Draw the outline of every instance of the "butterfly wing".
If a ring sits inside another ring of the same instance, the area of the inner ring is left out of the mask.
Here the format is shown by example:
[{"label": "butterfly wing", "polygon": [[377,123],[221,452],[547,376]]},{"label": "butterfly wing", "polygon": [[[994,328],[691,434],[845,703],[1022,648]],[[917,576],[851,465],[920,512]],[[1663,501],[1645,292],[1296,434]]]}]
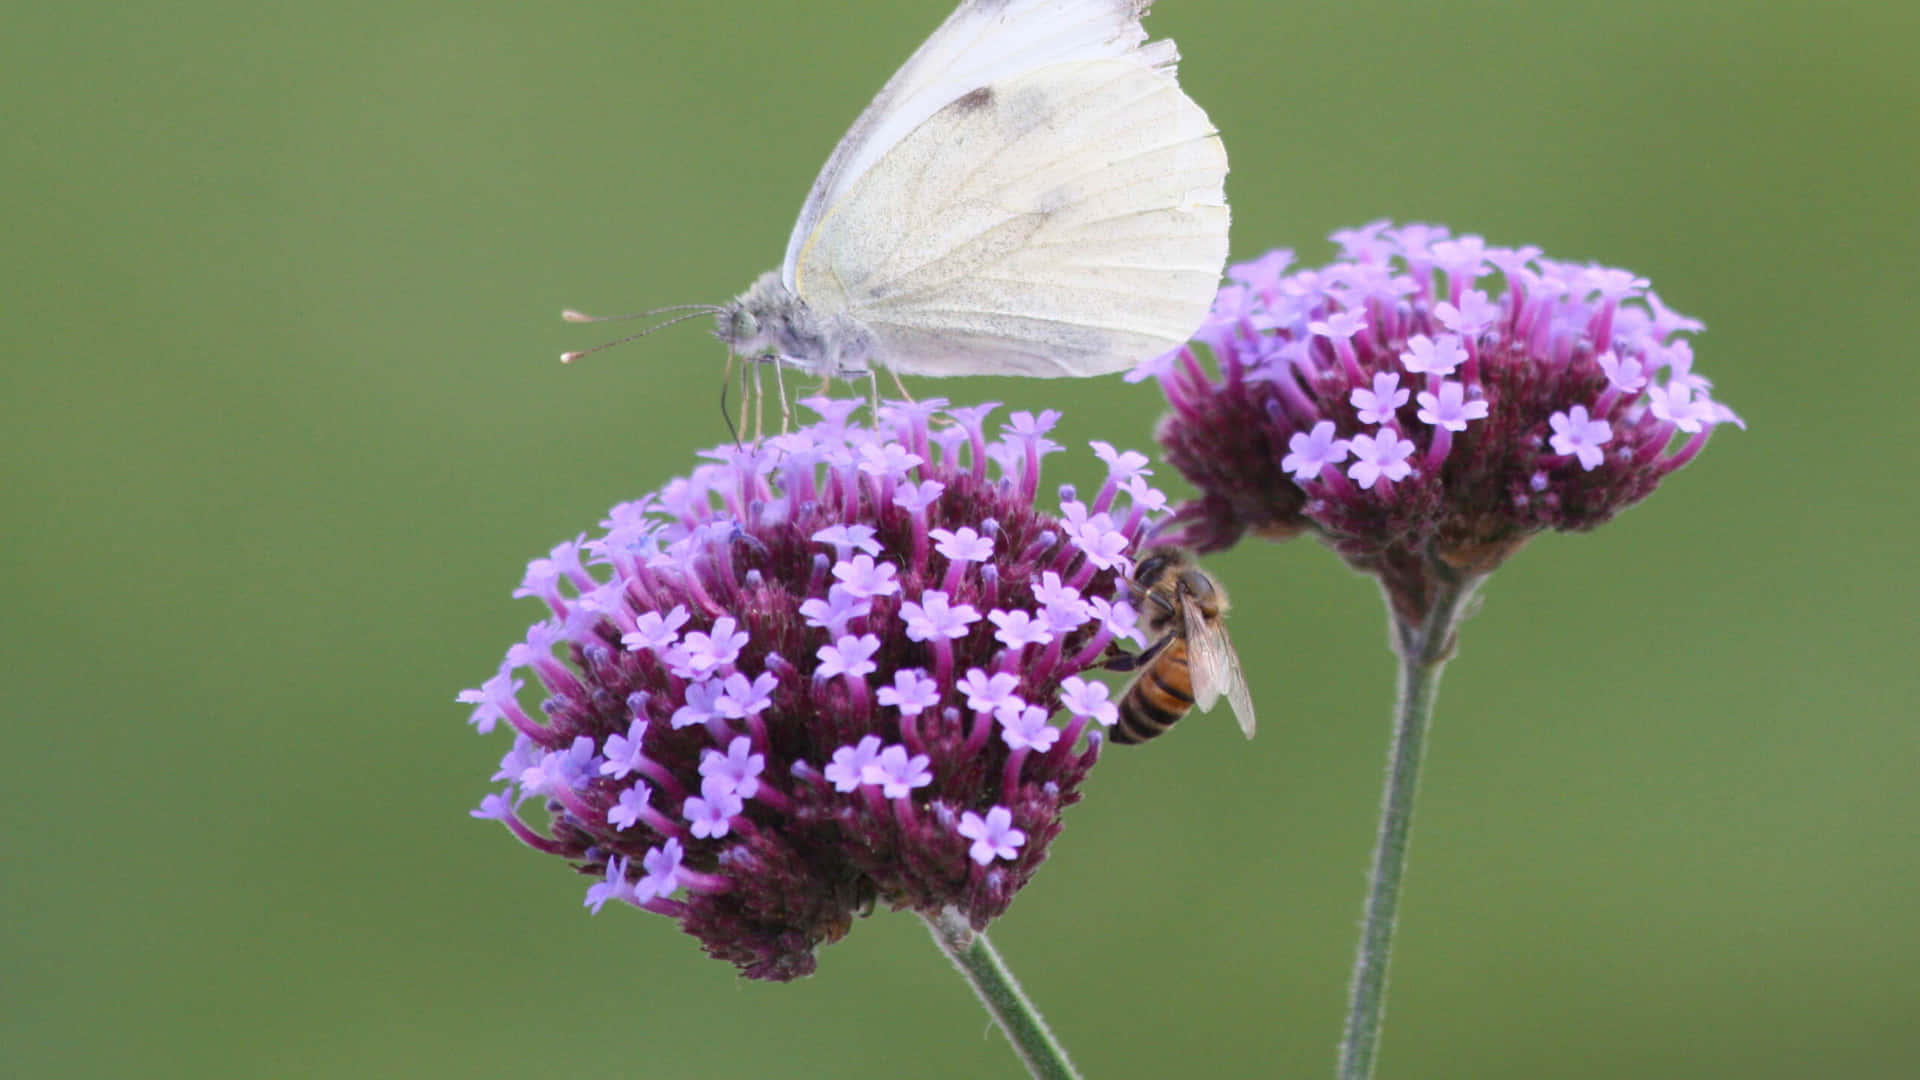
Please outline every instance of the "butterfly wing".
[{"label": "butterfly wing", "polygon": [[1255,735],[1256,720],[1251,697],[1238,658],[1224,625],[1218,618],[1208,621],[1195,604],[1187,603],[1184,609],[1185,630],[1188,647],[1188,661],[1196,706],[1204,711],[1209,710],[1224,691],[1243,733],[1249,739]]},{"label": "butterfly wing", "polygon": [[1171,42],[1157,42],[1142,49],[1147,34],[1139,22],[1150,0],[965,0],[890,79],[839,142],[814,182],[791,235],[782,268],[783,284],[795,291],[800,252],[831,206],[839,205],[853,185],[881,158],[941,109],[974,90],[1039,67],[1082,60],[1127,56],[1165,68],[1170,78],[1177,53]]},{"label": "butterfly wing", "polygon": [[1182,92],[1169,73],[1132,57],[1050,64],[976,89],[946,106],[893,146],[827,212],[801,247],[795,274],[796,292],[817,309],[845,312],[873,333],[878,361],[901,373],[1084,376],[1122,370],[1184,343],[1209,311],[1227,253],[1224,149],[1205,113]]}]

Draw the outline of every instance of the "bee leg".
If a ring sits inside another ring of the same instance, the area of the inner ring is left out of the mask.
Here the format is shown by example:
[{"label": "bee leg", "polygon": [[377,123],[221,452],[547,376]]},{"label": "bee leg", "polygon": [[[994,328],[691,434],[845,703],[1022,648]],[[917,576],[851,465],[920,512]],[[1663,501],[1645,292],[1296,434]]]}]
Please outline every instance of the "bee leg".
[{"label": "bee leg", "polygon": [[1173,639],[1172,634],[1161,639],[1139,653],[1129,654],[1123,652],[1101,664],[1106,671],[1123,672],[1136,670],[1151,662]]}]

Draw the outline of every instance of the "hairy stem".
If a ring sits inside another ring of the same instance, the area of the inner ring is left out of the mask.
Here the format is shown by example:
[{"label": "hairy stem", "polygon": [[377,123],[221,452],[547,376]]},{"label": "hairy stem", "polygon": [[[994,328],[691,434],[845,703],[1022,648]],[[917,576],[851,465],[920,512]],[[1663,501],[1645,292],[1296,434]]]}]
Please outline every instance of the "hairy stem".
[{"label": "hairy stem", "polygon": [[1350,1009],[1340,1049],[1339,1080],[1369,1080],[1373,1076],[1385,1007],[1388,970],[1407,855],[1420,768],[1442,670],[1452,652],[1456,625],[1479,579],[1475,578],[1441,584],[1419,625],[1396,621],[1394,643],[1400,662],[1393,738],[1383,795],[1383,803],[1350,996]]},{"label": "hairy stem", "polygon": [[950,909],[937,916],[923,914],[936,943],[966,979],[1036,1080],[1079,1080],[1079,1074],[1041,1016],[984,934],[973,931],[965,919]]}]

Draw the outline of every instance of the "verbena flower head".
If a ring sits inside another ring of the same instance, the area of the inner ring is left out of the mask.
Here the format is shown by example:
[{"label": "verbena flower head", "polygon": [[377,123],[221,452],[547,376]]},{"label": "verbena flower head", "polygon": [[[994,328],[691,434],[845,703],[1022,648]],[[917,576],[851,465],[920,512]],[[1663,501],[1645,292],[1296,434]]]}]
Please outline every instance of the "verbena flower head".
[{"label": "verbena flower head", "polygon": [[1533,248],[1503,249],[1432,226],[1375,224],[1334,235],[1346,258],[1322,269],[1285,273],[1293,257],[1283,250],[1231,268],[1211,318],[1194,337],[1217,360],[1218,378],[1206,373],[1191,346],[1140,368],[1130,378],[1157,376],[1172,408],[1157,432],[1169,458],[1202,492],[1176,512],[1177,540],[1205,551],[1229,546],[1247,531],[1280,540],[1311,528],[1356,567],[1380,577],[1401,618],[1418,618],[1437,574],[1486,574],[1538,531],[1591,529],[1642,498],[1701,451],[1715,425],[1740,419],[1710,396],[1708,380],[1693,372],[1689,337],[1703,325],[1669,310],[1641,279],[1626,271],[1552,261]]},{"label": "verbena flower head", "polygon": [[[1097,727],[1115,721],[1102,687],[1076,678],[1118,638],[1139,638],[1122,586],[1131,549],[1165,499],[1142,480],[1144,458],[1096,444],[1111,474],[1091,503],[1064,491],[1058,517],[1034,508],[1054,414],[1015,413],[994,439],[985,430],[993,405],[943,410],[940,402],[886,407],[876,430],[849,421],[855,402],[812,400],[822,421],[754,448],[718,448],[691,475],[611,512],[600,535],[568,541],[532,563],[517,595],[540,598],[549,611],[483,686],[460,694],[482,734],[504,722],[516,736],[494,779],[506,785],[474,811],[595,878],[585,902],[596,911],[612,900],[668,916],[750,977],[785,980],[812,972],[816,945],[837,939],[877,899],[935,914],[951,907],[982,929],[1036,872],[1101,745]],[[539,710],[524,709],[519,691],[536,682],[547,694]],[[528,801],[545,809],[544,829],[526,817]]]}]

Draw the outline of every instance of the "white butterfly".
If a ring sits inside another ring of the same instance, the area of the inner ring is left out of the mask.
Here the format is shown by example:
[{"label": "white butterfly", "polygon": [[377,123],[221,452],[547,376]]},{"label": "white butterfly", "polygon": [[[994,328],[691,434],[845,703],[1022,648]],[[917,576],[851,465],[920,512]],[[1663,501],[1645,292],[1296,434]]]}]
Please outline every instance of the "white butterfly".
[{"label": "white butterfly", "polygon": [[1148,42],[1140,21],[1152,0],[965,0],[889,81],[831,153],[800,212],[782,264],[717,312],[717,335],[743,357],[772,358],[822,377],[870,374],[876,365],[916,375],[1092,376],[1126,369],[1184,343],[1209,312],[1227,254],[1229,215],[1223,187],[1228,162],[1217,131],[1176,82],[1174,42]]}]

